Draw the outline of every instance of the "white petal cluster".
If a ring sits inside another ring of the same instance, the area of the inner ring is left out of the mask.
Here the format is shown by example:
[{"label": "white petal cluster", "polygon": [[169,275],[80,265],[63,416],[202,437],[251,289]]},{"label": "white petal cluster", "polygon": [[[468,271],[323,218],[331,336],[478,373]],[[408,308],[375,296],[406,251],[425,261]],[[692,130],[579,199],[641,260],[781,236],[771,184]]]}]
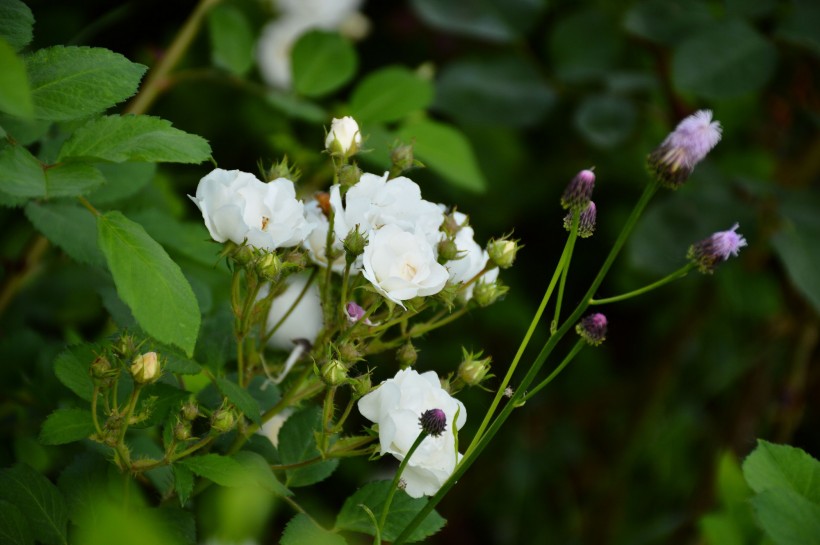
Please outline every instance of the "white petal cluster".
[{"label": "white petal cluster", "polygon": [[291,59],[291,49],[301,35],[312,29],[338,30],[352,39],[364,37],[367,33],[369,25],[367,20],[359,11],[364,0],[275,0],[272,7],[278,13],[278,17],[263,27],[257,46],[256,56],[262,78],[270,86],[288,91],[292,84]]},{"label": "white petal cluster", "polygon": [[[474,239],[474,230],[468,225],[468,217],[463,213],[456,211],[451,215],[459,227],[454,239],[458,253],[457,259],[447,261],[444,265],[448,271],[450,283],[455,284],[467,283],[482,271],[489,261],[489,254]],[[494,268],[482,275],[478,282],[494,282],[498,276],[499,268]],[[472,282],[461,292],[460,297],[466,301],[472,298],[476,282]]]},{"label": "white petal cluster", "polygon": [[245,240],[250,245],[260,249],[271,250],[299,245],[308,235],[312,229],[305,217],[303,203],[296,198],[294,186],[290,180],[280,178],[268,183],[263,183],[251,174],[236,170],[216,169],[200,180],[195,196],[189,196],[201,211],[207,228],[213,239],[219,242],[231,241],[241,245]]},{"label": "white petal cluster", "polygon": [[463,404],[442,389],[438,376],[432,370],[421,374],[412,369],[398,371],[395,377],[384,382],[376,389],[359,400],[358,407],[362,415],[378,425],[381,454],[391,454],[401,462],[420,433],[419,416],[429,409],[440,409],[446,414],[446,429],[439,437],[427,436],[410,458],[402,476],[407,494],[416,498],[426,495],[434,495],[452,473],[461,456],[455,449],[455,431],[461,429],[466,421],[466,410]]}]

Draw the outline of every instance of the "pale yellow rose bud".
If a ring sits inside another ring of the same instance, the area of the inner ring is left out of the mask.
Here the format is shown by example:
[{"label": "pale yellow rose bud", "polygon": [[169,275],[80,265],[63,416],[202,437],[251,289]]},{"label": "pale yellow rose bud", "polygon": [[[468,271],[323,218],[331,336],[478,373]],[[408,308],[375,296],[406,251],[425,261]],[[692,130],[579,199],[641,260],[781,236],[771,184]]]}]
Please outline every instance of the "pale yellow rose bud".
[{"label": "pale yellow rose bud", "polygon": [[160,366],[156,352],[148,352],[134,358],[130,371],[135,381],[139,384],[144,384],[155,381],[160,375]]},{"label": "pale yellow rose bud", "polygon": [[325,143],[325,147],[331,154],[340,156],[349,157],[356,154],[361,144],[361,136],[357,122],[351,117],[347,116],[340,119],[333,118]]}]

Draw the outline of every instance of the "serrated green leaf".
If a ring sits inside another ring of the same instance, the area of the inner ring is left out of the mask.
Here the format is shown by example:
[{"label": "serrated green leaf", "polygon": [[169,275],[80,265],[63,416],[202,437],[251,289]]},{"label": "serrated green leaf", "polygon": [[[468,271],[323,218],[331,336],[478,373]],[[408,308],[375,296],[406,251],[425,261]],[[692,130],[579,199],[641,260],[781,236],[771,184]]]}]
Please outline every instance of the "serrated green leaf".
[{"label": "serrated green leaf", "polygon": [[754,92],[766,84],[774,72],[777,59],[776,48],[746,23],[739,21],[728,21],[693,36],[680,44],[674,51],[672,66],[672,79],[675,86],[680,92],[690,92],[707,99],[716,100],[730,98]]},{"label": "serrated green leaf", "polygon": [[0,170],[4,170],[4,175],[0,182],[0,190],[15,197],[38,198],[53,198],[84,195],[105,182],[100,172],[89,163],[82,162],[53,165],[44,165],[27,150],[20,145],[10,145],[0,150]]},{"label": "serrated green leaf", "polygon": [[[86,452],[76,457],[60,474],[57,484],[65,499],[72,522],[76,524],[87,522],[94,526],[101,521],[102,515],[99,511],[100,507],[99,500],[113,490],[121,493],[122,487],[111,487],[112,481],[109,477],[109,470],[113,468],[102,456],[92,452]],[[114,473],[117,484],[121,484],[121,476]]]},{"label": "serrated green leaf", "polygon": [[156,174],[157,167],[155,163],[133,162],[125,162],[121,163],[99,163],[95,166],[102,174],[107,182],[88,195],[88,200],[95,206],[109,204],[124,200],[138,193],[150,183]]},{"label": "serrated green leaf", "polygon": [[[317,407],[309,407],[289,417],[283,425],[279,433],[279,452],[282,464],[288,465],[315,459],[321,456],[317,446],[314,432],[321,430],[321,410]],[[305,467],[286,471],[286,486],[291,487],[305,486],[319,482],[330,476],[338,465],[338,459],[332,459],[314,463]]]},{"label": "serrated green leaf", "polygon": [[184,529],[186,525],[190,527],[188,520],[180,521],[182,526],[169,521],[160,514],[161,509],[151,509],[129,504],[126,508],[122,502],[113,502],[103,497],[95,499],[95,506],[98,512],[96,524],[92,524],[81,516],[78,531],[72,535],[72,543],[87,545],[181,545],[186,542],[179,537],[189,531]]},{"label": "serrated green leaf", "polygon": [[718,514],[709,514],[704,516],[699,519],[698,524],[699,529],[705,540],[707,545],[745,545],[743,533],[731,516],[725,513]]},{"label": "serrated green leaf", "polygon": [[132,62],[120,54],[101,48],[65,46],[56,46],[39,50],[25,58],[36,118],[57,121],[75,119],[98,113],[128,98],[134,94],[147,67]]},{"label": "serrated green leaf", "polygon": [[81,263],[101,267],[105,267],[105,259],[97,245],[96,221],[91,213],[86,209],[71,202],[59,202],[43,203],[32,201],[25,206],[25,215],[35,227],[39,231],[51,242],[63,250],[72,258]]},{"label": "serrated green leaf", "polygon": [[194,475],[192,471],[184,465],[178,462],[173,465],[174,481],[175,482],[174,486],[180,502],[180,505],[184,507],[193,492],[194,480]]},{"label": "serrated green leaf", "polygon": [[372,72],[363,78],[354,90],[350,100],[350,109],[352,114],[361,125],[373,122],[389,122],[401,119],[412,112],[425,109],[432,102],[434,90],[431,83],[405,67],[397,66],[391,66]]},{"label": "serrated green leaf", "polygon": [[[365,504],[378,518],[381,514],[391,485],[391,481],[377,481],[365,485],[346,500],[337,518],[336,528],[360,532],[375,536],[375,530],[371,520],[361,506]],[[392,501],[385,525],[381,534],[382,539],[388,541],[394,541],[413,518],[427,504],[428,498],[412,498],[402,491],[397,491]],[[408,538],[408,542],[420,541],[439,531],[446,522],[437,512],[432,511]]]},{"label": "serrated green leaf", "polygon": [[34,538],[29,528],[28,523],[19,509],[14,505],[5,501],[0,501],[0,543],[11,545],[34,545]]},{"label": "serrated green leaf", "polygon": [[193,513],[191,511],[171,506],[163,506],[158,508],[150,510],[164,534],[168,536],[170,542],[176,545],[193,545],[197,542],[196,537],[196,524]]},{"label": "serrated green leaf", "polygon": [[720,455],[717,472],[717,486],[718,496],[723,506],[728,507],[737,504],[745,503],[751,495],[751,490],[744,479],[740,464],[737,458],[730,450]]},{"label": "serrated green leaf", "polygon": [[58,409],[48,416],[43,425],[40,434],[40,442],[45,445],[59,445],[74,442],[88,437],[94,433],[95,429],[90,411],[82,409]]},{"label": "serrated green leaf", "polygon": [[[599,79],[617,65],[623,42],[617,20],[604,10],[591,6],[558,19],[549,36],[549,48],[555,72],[559,79],[572,83],[584,82]],[[585,38],[583,47],[578,47],[578,38],[582,34]]]},{"label": "serrated green leaf", "polygon": [[803,495],[790,488],[771,488],[763,491],[750,500],[759,522],[766,533],[776,545],[820,545],[820,505],[810,501]]},{"label": "serrated green leaf", "polygon": [[218,255],[223,247],[212,240],[202,221],[190,222],[184,222],[157,208],[151,208],[135,212],[131,218],[145,227],[150,236],[167,248],[208,267],[213,267],[218,261]]},{"label": "serrated green leaf", "polygon": [[219,485],[227,487],[240,486],[252,486],[256,484],[250,472],[245,468],[243,464],[233,458],[216,454],[208,454],[204,455],[189,457],[175,463],[181,465],[195,474],[208,479]]},{"label": "serrated green leaf", "polygon": [[233,456],[246,470],[257,484],[279,496],[288,496],[293,495],[291,491],[281,483],[276,478],[268,462],[258,453],[245,450],[237,453]]},{"label": "serrated green leaf", "polygon": [[13,47],[15,51],[18,51],[30,43],[33,37],[33,33],[34,17],[29,7],[20,0],[0,0],[0,37]]},{"label": "serrated green leaf", "polygon": [[455,127],[430,120],[422,120],[403,127],[399,132],[399,136],[406,142],[414,142],[414,153],[425,165],[441,174],[448,181],[458,187],[477,192],[483,192],[486,188],[486,182],[482,174],[471,146],[466,137]]},{"label": "serrated green leaf", "polygon": [[518,127],[532,126],[540,123],[555,101],[555,93],[546,82],[538,66],[514,54],[509,55],[470,59],[453,62],[444,67],[437,78],[435,107],[467,124]]},{"label": "serrated green leaf", "polygon": [[785,445],[779,445],[758,439],[758,445],[755,449],[744,461],[742,467],[744,476],[751,489],[758,493],[771,489],[780,488],[787,488],[803,496],[812,502],[820,504],[820,462],[801,449]]},{"label": "serrated green leaf", "polygon": [[306,515],[300,513],[290,520],[287,525],[280,541],[280,545],[304,545],[308,544],[325,545],[346,545],[347,541],[341,536],[320,527]]},{"label": "serrated green leaf", "polygon": [[265,96],[266,103],[281,112],[293,118],[307,121],[313,123],[319,123],[326,122],[328,118],[328,114],[322,107],[315,103],[298,96],[276,92],[270,92]]},{"label": "serrated green leaf", "polygon": [[163,355],[166,359],[164,370],[173,373],[189,375],[196,375],[202,371],[202,366],[194,361],[177,354],[165,351]]},{"label": "serrated green leaf", "polygon": [[47,133],[52,124],[47,121],[28,119],[24,119],[0,112],[0,124],[9,136],[10,135],[17,144],[23,146],[28,146],[43,138]]},{"label": "serrated green leaf", "polygon": [[293,85],[295,90],[300,94],[310,97],[322,96],[337,89],[349,81],[355,73],[358,62],[355,50],[349,42],[338,34],[324,31],[314,30],[302,35],[294,45],[292,52]]},{"label": "serrated green leaf", "polygon": [[54,365],[54,371],[60,382],[85,401],[91,402],[93,395],[93,383],[89,371],[92,364],[99,352],[97,345],[87,343],[69,347],[56,358]]},{"label": "serrated green leaf", "polygon": [[199,163],[208,159],[211,153],[210,145],[203,138],[172,127],[171,122],[157,117],[142,115],[112,116],[94,118],[75,131],[71,137],[64,143],[60,151],[59,160],[75,157],[90,158],[114,162],[136,161],[155,162]]},{"label": "serrated green leaf", "polygon": [[[13,49],[7,42],[0,38],[0,110],[19,117],[29,118],[33,116],[34,108],[24,62],[15,53]],[[0,13],[0,22],[2,17],[2,13]],[[0,12],[2,12],[2,8],[0,4]]]},{"label": "serrated green leaf", "polygon": [[248,418],[255,423],[261,424],[261,411],[258,403],[248,392],[229,380],[222,378],[217,378],[216,382],[219,389],[226,398],[232,403]]},{"label": "serrated green leaf", "polygon": [[638,114],[637,109],[631,101],[625,98],[613,95],[593,95],[585,98],[577,110],[575,117],[575,125],[584,137],[591,143],[602,148],[613,148],[623,143],[633,132],[637,122]]},{"label": "serrated green leaf", "polygon": [[140,225],[131,221],[119,212],[112,211],[98,217],[98,243],[105,256],[116,285],[119,298],[128,305],[139,324],[147,333],[161,342],[174,345],[184,350],[187,355],[192,355],[200,324],[200,313],[196,298],[188,282],[178,267],[159,244],[150,237]]},{"label": "serrated green leaf", "polygon": [[208,27],[211,43],[211,58],[214,65],[238,75],[243,75],[249,71],[253,63],[254,38],[251,26],[241,11],[235,7],[228,5],[220,5],[210,11],[208,15]]},{"label": "serrated green leaf", "polygon": [[423,20],[432,26],[450,32],[467,35],[494,42],[511,42],[522,38],[540,19],[539,15],[546,6],[547,2],[527,0],[461,0],[457,2],[450,0],[413,0],[412,5]]},{"label": "serrated green leaf", "polygon": [[709,5],[701,0],[646,0],[635,4],[627,10],[624,19],[624,27],[630,32],[653,42],[669,45],[673,45],[694,34],[714,21]]},{"label": "serrated green leaf", "polygon": [[68,511],[62,496],[56,486],[42,475],[28,466],[23,464],[11,468],[0,470],[0,498],[13,504],[19,509],[28,522],[31,530],[36,540],[49,545],[67,545],[67,533]]}]

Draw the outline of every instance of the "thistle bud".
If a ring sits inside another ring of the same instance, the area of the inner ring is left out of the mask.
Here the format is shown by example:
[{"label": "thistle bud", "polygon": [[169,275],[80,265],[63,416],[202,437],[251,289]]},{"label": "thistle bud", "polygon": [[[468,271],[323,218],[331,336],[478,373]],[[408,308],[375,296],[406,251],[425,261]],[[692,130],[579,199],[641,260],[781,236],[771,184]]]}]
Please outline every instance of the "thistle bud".
[{"label": "thistle bud", "polygon": [[458,376],[467,386],[476,386],[485,380],[490,369],[492,357],[481,358],[483,352],[479,352],[474,354],[463,348],[463,360],[458,369]]},{"label": "thistle bud", "polygon": [[144,384],[152,382],[159,378],[160,374],[160,367],[156,352],[148,352],[134,358],[130,371],[135,381],[139,384]]},{"label": "thistle bud", "polygon": [[341,360],[337,359],[331,359],[322,366],[321,373],[321,377],[324,382],[330,386],[337,386],[343,384],[348,379],[347,368]]},{"label": "thistle bud", "polygon": [[404,369],[414,365],[418,357],[418,352],[411,342],[407,342],[396,351],[396,358],[401,368]]},{"label": "thistle bud", "polygon": [[355,155],[361,144],[361,136],[357,122],[351,117],[347,116],[340,119],[335,118],[332,120],[331,127],[326,137],[325,144],[326,149],[334,156],[349,157]]},{"label": "thistle bud", "polygon": [[436,408],[425,411],[419,418],[419,423],[422,430],[426,433],[434,437],[440,436],[446,429],[446,415],[443,410]]},{"label": "thistle bud", "polygon": [[509,287],[501,283],[501,281],[497,280],[493,282],[487,282],[480,280],[476,283],[473,293],[473,298],[479,306],[484,307],[489,306],[505,296],[509,289]]},{"label": "thistle bud", "polygon": [[712,112],[708,110],[701,110],[681,121],[677,126],[653,152],[647,158],[648,167],[653,175],[666,187],[673,189],[677,189],[688,179],[695,167],[721,139],[722,128],[719,122],[712,122]]},{"label": "thistle bud", "polygon": [[492,262],[501,269],[505,269],[511,267],[514,262],[517,253],[520,247],[516,241],[503,237],[499,239],[494,239],[489,242],[487,246],[487,251]]},{"label": "thistle bud", "polygon": [[576,326],[576,332],[589,344],[593,346],[598,346],[605,340],[607,331],[607,319],[602,313],[593,313],[583,318]]},{"label": "thistle bud", "polygon": [[732,228],[726,231],[717,232],[705,239],[691,246],[688,251],[687,258],[695,264],[700,272],[707,274],[712,274],[718,263],[726,260],[731,256],[737,256],[741,247],[747,246],[747,242],[744,237],[736,232],[740,224],[735,223]]},{"label": "thistle bud", "polygon": [[595,182],[595,173],[590,169],[581,171],[572,179],[563,192],[561,199],[561,206],[566,209],[577,210],[581,210],[585,209],[590,201]]},{"label": "thistle bud", "polygon": [[[597,216],[597,209],[595,203],[590,200],[587,206],[580,214],[578,228],[578,236],[585,238],[589,237],[594,233]],[[572,224],[572,210],[564,217],[564,228],[568,231],[570,231]]]},{"label": "thistle bud", "polygon": [[232,410],[227,408],[220,408],[213,413],[211,417],[211,428],[218,433],[226,433],[233,429],[236,423],[236,416]]}]

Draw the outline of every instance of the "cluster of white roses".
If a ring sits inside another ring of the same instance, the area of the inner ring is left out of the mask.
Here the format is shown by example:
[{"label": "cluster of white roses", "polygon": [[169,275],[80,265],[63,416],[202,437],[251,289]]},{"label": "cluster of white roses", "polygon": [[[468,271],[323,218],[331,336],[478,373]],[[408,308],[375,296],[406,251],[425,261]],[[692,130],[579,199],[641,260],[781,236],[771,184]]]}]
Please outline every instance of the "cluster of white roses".
[{"label": "cluster of white roses", "polygon": [[[201,180],[192,199],[201,211],[206,225],[213,239],[219,242],[231,241],[269,251],[302,245],[316,264],[341,272],[345,265],[343,242],[354,230],[366,241],[363,252],[352,265],[352,273],[360,272],[384,297],[402,306],[409,299],[437,294],[449,283],[455,285],[468,282],[485,269],[490,256],[474,239],[474,232],[463,213],[454,212],[449,216],[456,231],[452,241],[457,254],[443,264],[439,262],[439,243],[448,238],[441,228],[447,216],[445,206],[424,200],[418,185],[408,178],[366,173],[343,195],[339,184],[330,187],[330,207],[333,213],[332,254],[336,258],[329,265],[326,250],[330,220],[318,201],[312,198],[307,204],[297,199],[293,182],[281,177],[265,184],[252,174],[236,170],[215,169]],[[358,128],[351,130],[352,119],[334,120],[326,145],[329,150],[337,148],[347,151],[359,143]],[[493,268],[482,275],[481,282],[494,282],[499,272]],[[460,295],[465,302],[472,297],[473,283]]]}]

